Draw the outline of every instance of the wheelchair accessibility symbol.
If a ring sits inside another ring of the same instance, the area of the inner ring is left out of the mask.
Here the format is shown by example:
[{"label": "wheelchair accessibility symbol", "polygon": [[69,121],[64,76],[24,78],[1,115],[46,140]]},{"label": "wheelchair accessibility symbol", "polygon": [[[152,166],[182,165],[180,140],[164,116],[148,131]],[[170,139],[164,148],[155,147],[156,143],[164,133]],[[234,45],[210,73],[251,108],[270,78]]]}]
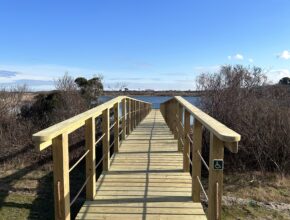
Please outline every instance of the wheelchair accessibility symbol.
[{"label": "wheelchair accessibility symbol", "polygon": [[224,163],[222,159],[214,159],[213,162],[213,169],[216,170],[223,170],[224,168]]}]

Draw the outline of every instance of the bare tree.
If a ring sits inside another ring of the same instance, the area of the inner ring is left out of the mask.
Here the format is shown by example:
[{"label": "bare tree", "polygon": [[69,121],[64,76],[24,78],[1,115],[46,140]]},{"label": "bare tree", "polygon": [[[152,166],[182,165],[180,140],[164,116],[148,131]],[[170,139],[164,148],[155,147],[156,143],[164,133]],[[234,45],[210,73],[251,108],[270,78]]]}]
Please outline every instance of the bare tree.
[{"label": "bare tree", "polygon": [[202,108],[214,117],[241,134],[242,138],[240,145],[240,153],[236,156],[232,156],[232,161],[229,161],[233,167],[240,168],[236,164],[241,164],[248,169],[252,169],[259,168],[262,172],[275,170],[283,174],[288,173],[290,169],[290,103],[289,88],[284,86],[268,86],[265,74],[263,73],[262,69],[256,67],[252,68],[247,68],[239,65],[237,66],[223,66],[218,73],[203,73],[197,79],[197,88],[204,91],[201,101]]},{"label": "bare tree", "polygon": [[57,90],[66,91],[75,91],[77,88],[77,86],[75,82],[74,78],[69,75],[67,71],[63,76],[55,80],[54,79],[55,87]]}]

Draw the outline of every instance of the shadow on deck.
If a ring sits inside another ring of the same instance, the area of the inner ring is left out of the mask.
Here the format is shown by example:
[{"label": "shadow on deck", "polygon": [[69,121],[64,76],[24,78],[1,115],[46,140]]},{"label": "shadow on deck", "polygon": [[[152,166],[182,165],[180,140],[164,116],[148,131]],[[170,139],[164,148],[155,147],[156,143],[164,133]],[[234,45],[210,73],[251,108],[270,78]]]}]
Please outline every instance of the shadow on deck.
[{"label": "shadow on deck", "polygon": [[150,113],[130,135],[123,141],[119,152],[112,158],[110,171],[103,172],[96,184],[97,190],[96,196],[94,201],[86,201],[82,208],[75,219],[139,219],[145,220],[156,219],[207,219],[201,204],[192,202],[191,189],[192,180],[189,172],[183,172],[183,157],[182,153],[177,151],[177,143],[165,122],[159,110],[152,110]]}]

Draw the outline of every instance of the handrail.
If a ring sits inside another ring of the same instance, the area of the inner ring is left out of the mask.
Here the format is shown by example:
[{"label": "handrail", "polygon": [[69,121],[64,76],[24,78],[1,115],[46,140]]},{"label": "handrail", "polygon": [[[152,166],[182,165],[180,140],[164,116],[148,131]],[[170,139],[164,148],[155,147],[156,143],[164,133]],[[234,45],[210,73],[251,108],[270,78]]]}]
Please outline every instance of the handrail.
[{"label": "handrail", "polygon": [[[180,96],[175,96],[174,99],[176,100],[185,108],[198,120],[210,131],[214,133],[220,140],[227,142],[236,142],[240,141],[241,137],[240,135],[215,119],[198,108],[196,107]],[[166,101],[167,102],[171,100]]]},{"label": "handrail", "polygon": [[[224,147],[228,148],[231,152],[236,153],[238,152],[238,142],[242,137],[237,133],[218,121],[179,96],[175,96],[160,105],[160,109],[163,116],[170,129],[173,133],[178,142],[178,151],[183,152],[183,168],[184,172],[189,172],[191,165],[192,179],[192,198],[193,202],[201,202],[200,194],[202,190],[208,202],[208,211],[207,216],[209,220],[220,220],[222,194],[223,172]],[[202,133],[203,129],[207,129],[210,133],[209,163],[207,164],[201,153],[203,136]],[[208,171],[208,196],[201,182],[201,167],[202,163]],[[192,126],[191,123],[191,117],[195,118]],[[193,125],[193,132],[191,132],[191,128]]]},{"label": "handrail", "polygon": [[[115,154],[119,151],[120,141],[124,140],[145,117],[151,111],[151,104],[140,100],[125,96],[119,96],[96,107],[50,127],[38,132],[33,135],[33,140],[38,150],[43,150],[51,145],[53,154],[53,166],[55,205],[55,219],[66,220],[70,220],[70,207],[78,198],[82,191],[86,188],[86,199],[90,200],[94,199],[96,192],[96,170],[102,162],[103,171],[108,171],[110,167],[110,150],[113,146]],[[69,168],[69,151],[68,134],[84,126],[85,130],[85,144],[86,150],[73,165]],[[70,172],[84,159],[86,159],[86,179],[74,198],[70,200],[70,188],[69,179]],[[96,142],[96,117],[102,117],[102,133]],[[102,141],[102,155],[101,160],[96,163],[96,145]],[[110,125],[110,109],[113,108],[113,112],[114,122]],[[122,104],[122,115],[120,118],[119,104]],[[110,133],[113,132],[114,136],[112,143],[110,141]],[[122,134],[121,139],[119,134]],[[122,132],[119,131],[121,127]]]},{"label": "handrail", "polygon": [[137,101],[148,105],[152,105],[150,103],[135,99],[130,97],[124,96],[119,96],[115,98],[98,106],[87,111],[70,118],[66,120],[51,126],[34,134],[33,133],[32,139],[40,151],[46,148],[52,144],[52,139],[63,133],[67,132],[68,134],[72,132],[85,125],[85,121],[90,118],[95,118],[101,115],[103,110],[112,108],[115,104],[115,103],[119,103],[123,101],[121,100],[128,99],[133,101]]}]

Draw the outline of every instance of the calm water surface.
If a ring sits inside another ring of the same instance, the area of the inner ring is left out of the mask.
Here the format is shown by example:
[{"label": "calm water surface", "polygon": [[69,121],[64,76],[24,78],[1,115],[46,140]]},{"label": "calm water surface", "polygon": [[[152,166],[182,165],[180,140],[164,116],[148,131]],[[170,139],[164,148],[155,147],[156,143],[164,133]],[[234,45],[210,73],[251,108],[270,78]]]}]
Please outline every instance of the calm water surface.
[{"label": "calm water surface", "polygon": [[[157,109],[159,109],[161,103],[163,103],[173,97],[170,96],[130,96],[130,97],[144,101],[152,103],[152,108]],[[199,106],[199,97],[189,96],[183,96],[184,100],[185,99],[192,104],[196,106]],[[116,96],[101,96],[99,99],[100,102],[102,103],[110,100]]]}]

